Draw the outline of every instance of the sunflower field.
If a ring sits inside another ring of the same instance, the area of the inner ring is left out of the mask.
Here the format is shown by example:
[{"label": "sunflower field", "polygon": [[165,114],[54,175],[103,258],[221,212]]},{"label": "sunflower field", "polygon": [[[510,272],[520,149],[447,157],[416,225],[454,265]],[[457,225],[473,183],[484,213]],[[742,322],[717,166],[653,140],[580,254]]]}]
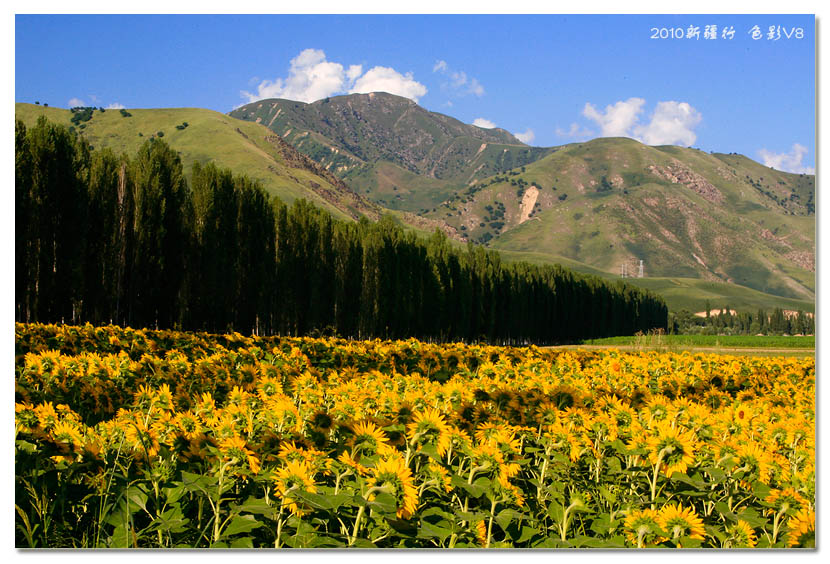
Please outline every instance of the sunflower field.
[{"label": "sunflower field", "polygon": [[252,337],[108,327],[17,324],[15,362],[15,503],[16,547],[225,548],[479,548],[812,547],[815,543],[815,362],[813,358],[745,357],[713,354],[562,350],[406,341],[353,341],[331,338]]}]

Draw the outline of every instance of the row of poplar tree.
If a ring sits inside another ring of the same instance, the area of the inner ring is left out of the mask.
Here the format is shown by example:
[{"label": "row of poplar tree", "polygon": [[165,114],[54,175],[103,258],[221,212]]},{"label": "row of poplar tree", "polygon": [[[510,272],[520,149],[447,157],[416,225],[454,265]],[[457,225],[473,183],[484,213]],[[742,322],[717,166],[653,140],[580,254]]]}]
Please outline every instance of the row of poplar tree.
[{"label": "row of poplar tree", "polygon": [[801,310],[794,313],[788,313],[780,308],[774,308],[771,313],[759,308],[756,313],[744,312],[734,312],[728,306],[716,313],[712,312],[707,305],[705,318],[684,309],[670,314],[668,322],[669,333],[682,334],[770,335],[815,335],[815,315]]},{"label": "row of poplar tree", "polygon": [[289,206],[268,196],[257,183],[210,164],[195,164],[188,184],[178,154],[161,140],[146,141],[133,158],[90,148],[89,144],[65,127],[41,119],[32,129],[16,122],[16,316],[19,321],[113,323],[125,326],[290,335],[333,334],[353,338],[419,338],[423,340],[483,340],[493,343],[545,343],[624,334],[666,327],[668,311],[662,299],[636,287],[576,274],[559,267],[502,263],[498,254],[470,245],[464,250],[455,249],[440,231],[425,240],[403,230],[393,219],[342,221],[300,199]]}]

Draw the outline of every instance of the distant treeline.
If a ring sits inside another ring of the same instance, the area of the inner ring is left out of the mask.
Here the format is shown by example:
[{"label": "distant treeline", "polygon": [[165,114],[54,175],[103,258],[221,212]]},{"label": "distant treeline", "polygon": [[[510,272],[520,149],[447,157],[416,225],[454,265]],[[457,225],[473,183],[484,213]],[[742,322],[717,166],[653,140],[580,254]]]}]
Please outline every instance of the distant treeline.
[{"label": "distant treeline", "polygon": [[112,323],[124,326],[289,335],[330,334],[358,338],[419,338],[425,340],[485,340],[492,343],[545,343],[626,334],[666,327],[668,312],[662,298],[636,287],[573,273],[558,267],[502,263],[498,254],[470,245],[460,252],[437,230],[427,241],[405,232],[394,220],[341,222],[302,200],[288,206],[266,194],[257,183],[212,165],[194,165],[189,186],[177,153],[159,139],[146,142],[132,159],[106,149],[91,151],[88,143],[66,128],[41,119],[31,130],[16,122],[16,317],[19,321]]},{"label": "distant treeline", "polygon": [[676,334],[729,335],[810,335],[815,334],[815,316],[800,310],[794,314],[788,314],[780,308],[774,308],[771,314],[760,308],[756,313],[743,312],[739,313],[728,307],[713,313],[708,306],[705,318],[698,316],[687,310],[672,312],[669,316],[669,333]]}]

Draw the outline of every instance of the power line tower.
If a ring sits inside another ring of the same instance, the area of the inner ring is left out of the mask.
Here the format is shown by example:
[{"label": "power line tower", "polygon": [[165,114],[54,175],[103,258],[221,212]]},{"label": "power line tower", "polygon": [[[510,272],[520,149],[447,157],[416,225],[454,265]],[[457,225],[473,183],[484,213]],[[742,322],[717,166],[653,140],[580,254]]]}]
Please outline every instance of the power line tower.
[{"label": "power line tower", "polygon": [[643,261],[642,258],[639,262],[639,269],[638,276],[639,278],[643,278],[644,276],[644,272]]}]

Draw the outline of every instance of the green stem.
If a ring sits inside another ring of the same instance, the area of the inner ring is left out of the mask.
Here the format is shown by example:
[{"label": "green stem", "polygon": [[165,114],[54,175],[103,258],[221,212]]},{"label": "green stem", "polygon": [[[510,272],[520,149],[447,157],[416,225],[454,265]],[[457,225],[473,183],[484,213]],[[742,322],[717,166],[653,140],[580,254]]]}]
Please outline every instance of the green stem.
[{"label": "green stem", "polygon": [[565,509],[563,517],[563,521],[560,527],[560,536],[562,541],[565,541],[566,539],[570,515],[571,511],[575,506],[575,504],[571,504]]},{"label": "green stem", "polygon": [[356,517],[352,535],[349,542],[349,546],[353,546],[355,542],[360,522],[365,510],[365,505],[361,505],[359,509]]},{"label": "green stem", "polygon": [[283,520],[282,518],[284,507],[284,501],[285,500],[281,501],[279,514],[277,522],[277,529],[275,541],[275,548],[280,548],[281,533],[283,524]]},{"label": "green stem", "polygon": [[497,503],[495,499],[491,501],[491,508],[489,520],[488,524],[487,537],[486,541],[485,548],[489,548],[491,542],[492,534],[492,526],[494,518],[494,514]]},{"label": "green stem", "polygon": [[651,482],[651,497],[652,509],[654,509],[654,502],[656,495],[656,489],[657,477],[659,473],[659,469],[666,451],[665,448],[659,452],[657,461],[654,468],[652,481]]}]

